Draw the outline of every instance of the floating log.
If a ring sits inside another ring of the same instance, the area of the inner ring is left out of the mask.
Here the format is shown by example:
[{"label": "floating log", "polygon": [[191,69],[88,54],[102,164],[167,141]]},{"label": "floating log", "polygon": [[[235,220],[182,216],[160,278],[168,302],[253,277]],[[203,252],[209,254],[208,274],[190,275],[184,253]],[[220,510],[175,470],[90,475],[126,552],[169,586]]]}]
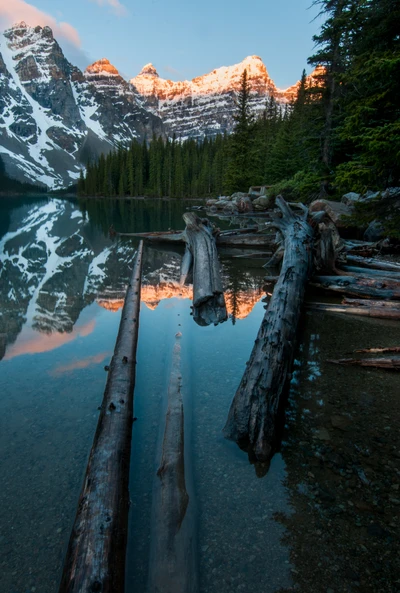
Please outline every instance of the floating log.
[{"label": "floating log", "polygon": [[227,319],[227,314],[220,271],[218,256],[214,237],[207,221],[203,221],[194,213],[187,212],[183,216],[186,226],[184,237],[190,251],[193,256],[193,318],[200,325],[219,324]]},{"label": "floating log", "polygon": [[313,230],[306,221],[307,208],[299,204],[303,212],[301,216],[295,214],[282,197],[278,196],[276,203],[283,215],[283,219],[273,221],[273,225],[280,229],[284,237],[285,251],[280,275],[262,322],[246,369],[232,402],[226,424],[223,430],[225,437],[235,441],[260,461],[269,461],[277,440],[276,426],[278,413],[292,363],[297,327],[306,284],[312,265]]},{"label": "floating log", "polygon": [[140,242],[132,275],[126,294],[118,335],[111,363],[96,431],[79,500],[78,508],[67,551],[59,593],[80,593],[85,592],[124,593],[125,561],[128,524],[129,496],[129,472],[133,410],[133,394],[134,390],[140,302],[140,289],[143,243]]},{"label": "floating log", "polygon": [[400,282],[390,279],[375,279],[364,277],[350,276],[316,276],[311,279],[310,285],[316,288],[354,296],[376,299],[400,299]]},{"label": "floating log", "polygon": [[367,258],[355,255],[349,255],[349,253],[346,257],[347,262],[361,267],[398,272],[400,273],[400,264],[393,262],[382,261],[375,258]]},{"label": "floating log", "polygon": [[381,358],[359,359],[350,358],[334,360],[332,358],[326,361],[335,364],[351,366],[355,366],[370,367],[379,368],[389,370],[393,370],[400,371],[400,357],[394,357],[390,358]]},{"label": "floating log", "polygon": [[307,303],[305,308],[323,312],[347,314],[374,318],[389,319],[400,319],[400,303],[397,308],[365,306],[359,307],[342,305],[319,303]]},{"label": "floating log", "polygon": [[168,391],[168,400],[160,466],[158,470],[153,491],[152,514],[152,525],[149,566],[148,593],[196,593],[198,589],[198,578],[194,502],[188,493],[193,491],[187,484],[187,474],[185,470],[184,435],[184,409],[181,390],[181,348],[177,339],[173,351],[172,369]]}]

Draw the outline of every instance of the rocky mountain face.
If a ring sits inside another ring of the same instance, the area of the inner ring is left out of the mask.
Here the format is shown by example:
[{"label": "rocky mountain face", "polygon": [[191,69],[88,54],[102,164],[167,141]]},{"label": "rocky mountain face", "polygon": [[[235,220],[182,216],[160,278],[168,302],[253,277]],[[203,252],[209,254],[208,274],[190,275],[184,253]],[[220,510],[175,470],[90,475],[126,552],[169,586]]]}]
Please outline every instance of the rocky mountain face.
[{"label": "rocky mountain face", "polygon": [[136,92],[107,60],[101,60],[91,66],[83,73],[67,61],[49,27],[30,27],[22,22],[0,34],[0,153],[9,175],[20,180],[46,185],[51,188],[64,187],[77,180],[83,163],[90,157],[109,151],[119,143],[127,144],[134,138],[142,139],[155,133],[161,134],[163,130],[161,119],[144,109]]},{"label": "rocky mountain face", "polygon": [[251,91],[250,106],[255,115],[260,115],[265,108],[267,98],[272,95],[278,102],[286,103],[295,97],[298,83],[283,91],[276,88],[259,56],[251,56],[233,66],[220,68],[190,81],[175,82],[160,78],[152,63],[145,66],[139,75],[127,82],[107,59],[102,59],[89,66],[82,72],[68,62],[49,27],[31,27],[22,22],[0,34],[0,154],[10,177],[47,186],[53,189],[65,187],[78,179],[82,168],[87,161],[120,145],[126,145],[135,138],[141,141],[155,134],[185,139],[191,137],[200,138],[233,131],[233,116],[242,73],[246,67]]},{"label": "rocky mountain face", "polygon": [[145,99],[144,106],[162,119],[167,135],[182,138],[212,136],[218,133],[232,132],[234,124],[233,116],[235,112],[237,95],[240,89],[242,72],[246,69],[250,88],[250,110],[259,117],[265,109],[267,97],[273,96],[279,103],[285,104],[294,99],[297,93],[298,83],[285,90],[278,89],[270,77],[260,57],[250,56],[238,64],[228,67],[222,67],[190,81],[175,82],[160,78],[153,64],[147,64],[138,75],[130,81]]}]

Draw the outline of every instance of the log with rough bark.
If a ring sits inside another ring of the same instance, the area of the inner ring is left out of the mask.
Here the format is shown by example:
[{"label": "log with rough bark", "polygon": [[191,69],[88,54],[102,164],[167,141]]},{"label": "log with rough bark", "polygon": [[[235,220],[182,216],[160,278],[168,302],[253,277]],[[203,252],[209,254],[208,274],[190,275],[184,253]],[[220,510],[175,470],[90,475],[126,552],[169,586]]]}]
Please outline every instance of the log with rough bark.
[{"label": "log with rough bark", "polygon": [[140,289],[143,242],[140,242],[132,275],[125,298],[117,340],[109,371],[99,418],[79,501],[78,508],[67,551],[59,593],[80,593],[85,592],[124,593],[125,559],[128,524],[129,494],[129,472],[133,410],[133,394],[134,390],[140,303]]},{"label": "log with rough bark", "polygon": [[247,367],[232,402],[226,424],[223,431],[226,438],[236,441],[242,448],[246,448],[250,455],[254,454],[259,461],[268,461],[272,454],[277,441],[277,432],[276,427],[279,409],[284,395],[291,366],[299,317],[306,285],[312,265],[313,230],[307,222],[307,208],[301,205],[302,215],[296,215],[280,195],[275,201],[283,215],[281,220],[271,223],[279,228],[284,236],[285,251],[280,276],[274,290],[256,339]]},{"label": "log with rough bark", "polygon": [[[340,304],[312,303],[306,303],[306,309],[313,310],[322,312],[347,314],[374,318],[387,319],[393,319],[397,320],[400,319],[400,303],[397,308],[389,307],[382,307],[366,306],[358,307]],[[374,301],[371,301],[372,304]]]},{"label": "log with rough bark", "polygon": [[329,362],[335,364],[350,366],[355,366],[370,367],[399,371],[400,369],[400,357],[393,357],[391,358],[381,358],[359,359],[348,358],[335,360],[331,359],[326,362]]},{"label": "log with rough bark", "polygon": [[390,279],[376,279],[349,275],[347,276],[316,276],[311,279],[310,285],[316,288],[352,296],[376,299],[400,299],[400,282]]},{"label": "log with rough bark", "polygon": [[171,375],[168,390],[168,399],[165,426],[162,444],[161,460],[155,481],[152,504],[152,523],[149,568],[148,593],[198,593],[198,577],[195,524],[195,513],[193,497],[188,494],[193,492],[193,485],[188,483],[188,474],[185,470],[184,423],[184,410],[181,389],[181,348],[178,338],[174,346]]},{"label": "log with rough bark", "polygon": [[227,319],[227,314],[220,271],[218,256],[215,242],[211,228],[207,225],[208,221],[199,219],[196,214],[188,212],[183,215],[186,226],[184,236],[188,247],[193,257],[193,318],[200,325],[219,324]]}]

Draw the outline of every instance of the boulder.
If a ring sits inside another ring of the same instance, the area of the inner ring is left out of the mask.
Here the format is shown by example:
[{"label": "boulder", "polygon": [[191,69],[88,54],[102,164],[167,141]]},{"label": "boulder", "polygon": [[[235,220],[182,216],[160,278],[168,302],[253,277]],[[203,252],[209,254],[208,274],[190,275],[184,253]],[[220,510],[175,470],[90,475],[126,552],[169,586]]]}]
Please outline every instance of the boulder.
[{"label": "boulder", "polygon": [[206,206],[209,207],[216,205],[214,204],[219,200],[215,199],[208,199],[206,202]]},{"label": "boulder", "polygon": [[231,197],[232,200],[237,199],[235,200],[242,198],[242,197],[246,197],[249,195],[243,192],[236,192],[232,194]]},{"label": "boulder", "polygon": [[337,202],[331,201],[324,199],[318,199],[311,203],[309,209],[310,213],[322,211],[326,212],[327,215],[338,228],[346,226],[346,217],[351,215],[351,208],[347,205],[341,202]]},{"label": "boulder", "polygon": [[370,190],[369,190],[362,196],[362,200],[365,202],[366,201],[374,200],[380,197],[381,195],[381,191],[373,192]]},{"label": "boulder", "polygon": [[218,210],[224,209],[227,205],[231,204],[231,202],[226,200],[219,200],[215,202],[214,205]]},{"label": "boulder", "polygon": [[379,221],[375,220],[370,223],[363,236],[364,240],[374,242],[379,241],[385,237],[385,234],[382,225]]},{"label": "boulder", "polygon": [[397,197],[400,198],[400,187],[390,187],[392,188],[387,188],[382,194],[382,199],[395,198]]},{"label": "boulder", "polygon": [[343,203],[348,206],[352,207],[355,203],[360,201],[362,196],[358,193],[354,192],[349,192],[342,196],[341,201]]},{"label": "boulder", "polygon": [[271,205],[271,199],[266,196],[261,196],[257,198],[252,201],[254,209],[259,210],[264,210],[268,209]]},{"label": "boulder", "polygon": [[240,213],[244,213],[253,211],[253,205],[251,199],[246,195],[241,198],[237,200],[236,204],[237,210]]},{"label": "boulder", "polygon": [[223,212],[227,214],[236,214],[238,211],[237,204],[230,201],[231,202],[227,202],[226,206],[223,208]]}]

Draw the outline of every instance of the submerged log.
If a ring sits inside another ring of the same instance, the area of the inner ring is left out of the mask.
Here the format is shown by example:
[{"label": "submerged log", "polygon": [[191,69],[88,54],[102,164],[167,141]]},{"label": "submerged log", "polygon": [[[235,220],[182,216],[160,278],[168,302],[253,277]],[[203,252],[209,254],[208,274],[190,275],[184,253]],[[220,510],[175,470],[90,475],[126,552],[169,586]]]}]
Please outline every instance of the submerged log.
[{"label": "submerged log", "polygon": [[381,358],[359,359],[348,358],[335,360],[331,359],[326,362],[329,362],[335,364],[351,366],[355,366],[370,367],[379,368],[389,370],[393,370],[400,371],[400,357],[393,357],[391,358]]},{"label": "submerged log", "polygon": [[397,308],[391,307],[382,307],[366,306],[358,307],[347,305],[343,305],[319,303],[307,303],[305,308],[309,309],[324,312],[347,314],[374,318],[387,319],[400,319],[400,303]]},{"label": "submerged log", "polygon": [[185,213],[183,217],[186,224],[186,228],[184,233],[188,248],[193,256],[193,318],[200,325],[217,324],[226,320],[227,316],[219,263],[215,241],[211,228],[194,213]]},{"label": "submerged log", "polygon": [[310,284],[313,287],[325,290],[358,297],[365,297],[375,299],[400,299],[400,283],[392,279],[376,279],[364,277],[350,276],[316,276],[311,279]]},{"label": "submerged log", "polygon": [[260,461],[268,461],[272,454],[277,440],[276,423],[292,362],[297,327],[306,284],[312,265],[313,230],[306,221],[307,209],[300,204],[303,211],[302,216],[296,215],[280,195],[275,201],[283,215],[282,220],[271,223],[280,229],[284,236],[285,251],[280,276],[274,290],[256,339],[247,367],[232,402],[226,424],[223,430],[225,437],[235,441]]},{"label": "submerged log", "polygon": [[[340,265],[341,270],[342,270],[347,274],[348,273],[354,275],[358,274],[359,275],[368,277],[393,279],[400,282],[400,272],[398,271],[378,269],[372,268],[353,266],[344,265]],[[339,269],[338,271],[338,275],[341,275]]]},{"label": "submerged log", "polygon": [[158,471],[153,492],[152,513],[152,525],[149,568],[148,593],[196,593],[198,589],[198,576],[194,508],[194,501],[189,497],[187,483],[187,475],[185,471],[184,436],[184,410],[181,389],[181,367],[180,360],[181,354],[180,343],[176,341],[173,352],[172,368],[168,392],[168,402],[162,446],[161,461]]},{"label": "submerged log", "polygon": [[128,522],[129,496],[129,472],[133,410],[133,394],[134,390],[140,302],[140,286],[143,246],[142,241],[139,245],[133,271],[126,295],[117,339],[111,363],[96,431],[79,500],[78,508],[67,551],[59,593],[80,593],[85,592],[124,593],[125,562]]}]

